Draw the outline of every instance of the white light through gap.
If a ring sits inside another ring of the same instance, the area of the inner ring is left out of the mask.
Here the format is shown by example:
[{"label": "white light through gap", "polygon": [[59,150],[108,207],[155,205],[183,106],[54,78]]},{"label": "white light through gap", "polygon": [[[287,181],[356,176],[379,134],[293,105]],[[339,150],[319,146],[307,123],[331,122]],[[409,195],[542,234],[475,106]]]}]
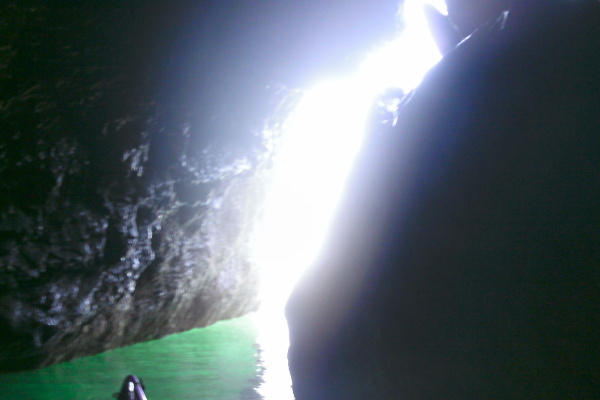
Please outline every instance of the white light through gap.
[{"label": "white light through gap", "polygon": [[407,92],[417,86],[429,68],[441,58],[430,35],[422,8],[425,2],[445,13],[444,0],[405,0],[405,26],[402,35],[366,57],[358,72],[353,76],[333,82],[325,82],[307,91],[284,125],[284,143],[276,162],[276,175],[270,191],[264,224],[256,244],[256,260],[262,271],[261,295],[263,304],[261,311],[256,316],[264,368],[264,383],[258,390],[265,400],[284,400],[293,399],[287,367],[287,330],[283,316],[283,307],[295,283],[307,267],[312,263],[319,251],[349,173],[353,160],[362,145],[368,115],[375,97],[385,89],[393,87],[400,88]]}]

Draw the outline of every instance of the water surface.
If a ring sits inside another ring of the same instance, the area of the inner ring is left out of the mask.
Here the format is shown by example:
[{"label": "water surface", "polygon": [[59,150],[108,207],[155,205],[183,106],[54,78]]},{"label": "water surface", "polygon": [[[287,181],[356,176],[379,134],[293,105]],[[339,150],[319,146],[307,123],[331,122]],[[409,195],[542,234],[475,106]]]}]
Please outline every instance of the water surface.
[{"label": "water surface", "polygon": [[[125,375],[136,374],[144,381],[148,400],[181,400],[185,399],[220,400],[292,400],[284,354],[280,351],[275,354],[261,340],[260,329],[252,315],[227,321],[223,321],[208,327],[173,335],[154,341],[138,344],[34,371],[0,375],[0,398],[7,400],[72,400],[111,399],[112,394],[118,391]],[[275,380],[269,381],[269,376],[274,376]]]}]

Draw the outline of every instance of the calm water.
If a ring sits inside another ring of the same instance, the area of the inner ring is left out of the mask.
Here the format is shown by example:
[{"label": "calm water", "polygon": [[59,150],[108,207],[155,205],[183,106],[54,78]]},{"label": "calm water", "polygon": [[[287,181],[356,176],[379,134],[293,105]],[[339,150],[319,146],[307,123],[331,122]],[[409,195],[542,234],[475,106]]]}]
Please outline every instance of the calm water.
[{"label": "calm water", "polygon": [[[27,400],[112,399],[111,395],[118,391],[125,375],[136,374],[143,380],[149,400],[211,399],[218,400],[293,400],[285,356],[286,332],[280,331],[282,321],[270,322],[270,330],[262,330],[257,318],[252,315],[232,320],[220,322],[209,327],[174,335],[158,340],[123,348],[30,372],[0,375],[0,398],[6,400]],[[264,336],[263,332],[274,333],[279,330],[284,336],[283,340]]]}]

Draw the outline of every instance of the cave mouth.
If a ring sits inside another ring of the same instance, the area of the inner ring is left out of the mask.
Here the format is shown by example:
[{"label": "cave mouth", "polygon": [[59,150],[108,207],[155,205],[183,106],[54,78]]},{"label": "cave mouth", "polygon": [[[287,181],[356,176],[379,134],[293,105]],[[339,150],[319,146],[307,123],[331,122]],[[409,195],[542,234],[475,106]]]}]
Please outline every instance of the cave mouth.
[{"label": "cave mouth", "polygon": [[428,3],[445,13],[444,0],[407,0],[404,4],[405,28],[398,36],[365,56],[356,74],[320,83],[302,93],[299,101],[278,129],[283,129],[280,149],[275,158],[274,176],[268,191],[264,218],[255,239],[254,258],[261,267],[261,300],[264,308],[285,303],[296,281],[319,253],[355,158],[362,144],[377,97],[389,89],[399,89],[394,93],[407,93],[418,85],[425,74],[441,57],[428,28],[422,6]]},{"label": "cave mouth", "polygon": [[405,26],[398,36],[365,56],[356,73],[339,79],[322,82],[303,92],[300,98],[279,129],[283,130],[280,150],[275,158],[275,173],[267,197],[264,220],[255,238],[254,257],[261,269],[260,308],[253,317],[258,330],[258,343],[261,348],[266,369],[261,393],[267,398],[290,398],[291,393],[281,393],[282,382],[291,383],[287,367],[288,332],[283,309],[296,282],[315,260],[324,242],[355,157],[370,126],[374,103],[381,94],[391,89],[396,93],[407,93],[418,85],[427,71],[442,58],[430,33],[423,9],[427,3],[446,15],[446,9],[444,0],[408,0],[403,3]]}]

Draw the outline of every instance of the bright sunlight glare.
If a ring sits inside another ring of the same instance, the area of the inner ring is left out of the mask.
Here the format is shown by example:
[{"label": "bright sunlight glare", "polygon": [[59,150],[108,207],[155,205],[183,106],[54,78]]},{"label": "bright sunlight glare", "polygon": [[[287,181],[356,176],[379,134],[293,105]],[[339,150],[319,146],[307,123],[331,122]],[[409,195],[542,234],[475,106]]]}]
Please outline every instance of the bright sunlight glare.
[{"label": "bright sunlight glare", "polygon": [[265,219],[255,247],[255,258],[262,271],[261,296],[262,308],[255,316],[259,332],[259,344],[265,369],[264,382],[258,392],[266,399],[293,399],[286,358],[288,343],[287,327],[283,318],[283,307],[294,285],[307,267],[314,261],[326,236],[331,219],[349,174],[354,159],[362,144],[371,107],[377,95],[387,88],[400,88],[406,93],[418,85],[429,68],[441,58],[430,34],[423,11],[423,4],[428,3],[445,13],[444,0],[405,0],[405,28],[401,35],[373,53],[368,55],[355,75],[334,81],[322,83],[305,92],[299,103],[283,125],[283,144],[275,162],[276,173],[268,198]]},{"label": "bright sunlight glare", "polygon": [[[300,102],[284,124],[283,144],[275,162],[276,174],[270,191],[264,223],[256,247],[256,259],[263,271],[262,297],[267,306],[271,304],[271,300],[279,299],[278,304],[285,302],[292,287],[302,272],[314,259],[326,234],[330,219],[343,189],[353,160],[363,141],[368,115],[375,97],[384,90],[391,87],[401,88],[406,93],[419,84],[427,70],[441,58],[429,32],[422,8],[423,0],[405,0],[406,27],[400,36],[366,57],[357,74],[337,81],[322,83],[306,92]],[[426,2],[445,12],[445,6],[443,0]]]}]

